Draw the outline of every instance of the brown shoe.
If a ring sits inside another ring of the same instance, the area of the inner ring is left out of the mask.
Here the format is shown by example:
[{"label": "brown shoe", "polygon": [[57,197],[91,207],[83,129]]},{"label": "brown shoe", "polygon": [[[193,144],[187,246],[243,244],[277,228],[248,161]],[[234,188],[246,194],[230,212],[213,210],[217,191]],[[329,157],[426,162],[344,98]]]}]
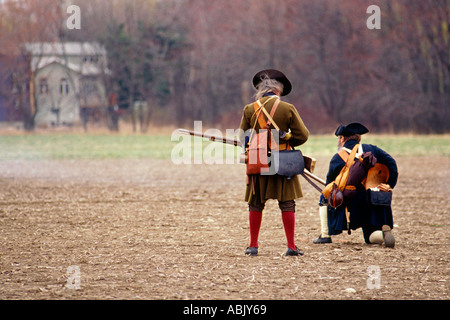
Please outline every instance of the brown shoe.
[{"label": "brown shoe", "polygon": [[395,239],[393,234],[392,233],[391,228],[387,225],[383,225],[382,228],[383,236],[385,244],[386,247],[393,248],[395,245]]}]

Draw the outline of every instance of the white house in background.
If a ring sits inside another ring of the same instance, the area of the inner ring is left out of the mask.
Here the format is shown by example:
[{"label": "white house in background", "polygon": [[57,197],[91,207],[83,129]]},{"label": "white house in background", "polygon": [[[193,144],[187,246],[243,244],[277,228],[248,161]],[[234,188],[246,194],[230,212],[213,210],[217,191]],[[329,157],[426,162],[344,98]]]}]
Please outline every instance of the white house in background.
[{"label": "white house in background", "polygon": [[104,84],[104,77],[109,73],[106,67],[107,61],[105,48],[96,42],[57,42],[55,43],[29,43],[24,46],[31,55],[31,69],[34,74],[34,88],[30,88],[30,105],[34,105],[36,109],[35,125],[71,125],[80,121],[80,113],[84,108],[101,110],[107,103],[107,97]]}]

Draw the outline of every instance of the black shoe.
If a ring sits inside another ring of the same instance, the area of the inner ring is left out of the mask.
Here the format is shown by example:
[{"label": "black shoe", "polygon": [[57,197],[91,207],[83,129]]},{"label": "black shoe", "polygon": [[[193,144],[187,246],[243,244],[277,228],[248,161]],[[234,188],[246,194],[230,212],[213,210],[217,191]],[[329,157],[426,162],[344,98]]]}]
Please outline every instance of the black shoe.
[{"label": "black shoe", "polygon": [[313,243],[316,244],[321,244],[332,243],[332,241],[331,237],[322,237],[320,234],[319,237],[313,240]]},{"label": "black shoe", "polygon": [[247,247],[246,252],[245,250],[245,255],[256,256],[258,253],[258,248],[256,247]]},{"label": "black shoe", "polygon": [[300,256],[298,255],[303,256],[301,255],[305,254],[296,247],[296,250],[294,250],[290,248],[289,247],[286,253],[285,256]]}]

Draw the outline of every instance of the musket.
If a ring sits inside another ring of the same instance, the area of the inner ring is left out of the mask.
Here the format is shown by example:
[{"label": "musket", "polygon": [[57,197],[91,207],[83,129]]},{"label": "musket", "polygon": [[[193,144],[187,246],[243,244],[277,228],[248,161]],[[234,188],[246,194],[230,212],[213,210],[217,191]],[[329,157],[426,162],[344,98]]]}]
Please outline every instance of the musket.
[{"label": "musket", "polygon": [[321,188],[311,180],[314,180],[318,182],[324,186],[326,186],[326,182],[313,174],[305,167],[304,171],[301,174],[305,180],[309,183],[317,190],[318,190],[321,194],[323,189]]},{"label": "musket", "polygon": [[[322,190],[314,181],[318,182],[324,186],[326,185],[326,182],[312,173],[315,167],[316,159],[305,155],[303,155],[305,165],[305,169],[301,174],[305,179],[309,183],[320,192],[322,192]],[[209,139],[210,141],[223,143],[243,147],[242,142],[231,138],[225,137],[218,135],[213,135],[205,134],[201,132],[197,132],[185,129],[178,129],[177,131],[182,134],[201,137]]]},{"label": "musket", "polygon": [[227,137],[223,137],[218,135],[211,135],[205,134],[201,132],[197,132],[185,129],[178,129],[178,132],[182,134],[192,135],[193,136],[197,136],[209,139],[210,141],[214,141],[221,142],[227,144],[231,144],[235,146],[239,146],[242,147],[242,143],[238,140],[232,139]]}]

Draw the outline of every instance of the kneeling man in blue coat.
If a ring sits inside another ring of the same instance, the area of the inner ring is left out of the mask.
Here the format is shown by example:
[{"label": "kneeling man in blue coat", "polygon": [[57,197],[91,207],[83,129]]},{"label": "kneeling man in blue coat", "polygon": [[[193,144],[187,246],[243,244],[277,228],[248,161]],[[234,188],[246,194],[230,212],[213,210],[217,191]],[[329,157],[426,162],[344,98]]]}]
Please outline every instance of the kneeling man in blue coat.
[{"label": "kneeling man in blue coat", "polygon": [[329,204],[327,199],[321,194],[319,213],[321,224],[321,235],[312,241],[317,244],[333,242],[330,236],[340,234],[344,230],[355,230],[361,226],[365,243],[372,243],[383,244],[387,247],[394,247],[395,241],[392,231],[393,227],[393,217],[390,203],[392,198],[392,192],[397,182],[398,176],[396,161],[386,152],[375,145],[361,144],[361,135],[370,131],[360,123],[352,123],[346,126],[340,125],[334,134],[338,137],[338,152],[331,159],[326,179],[327,185],[335,180],[345,165],[351,151],[358,144],[358,150],[354,161],[358,161],[363,153],[370,152],[376,159],[376,165],[369,170],[367,176],[362,183],[355,185],[356,189],[352,194],[351,198],[344,197],[343,203],[335,208]]}]

